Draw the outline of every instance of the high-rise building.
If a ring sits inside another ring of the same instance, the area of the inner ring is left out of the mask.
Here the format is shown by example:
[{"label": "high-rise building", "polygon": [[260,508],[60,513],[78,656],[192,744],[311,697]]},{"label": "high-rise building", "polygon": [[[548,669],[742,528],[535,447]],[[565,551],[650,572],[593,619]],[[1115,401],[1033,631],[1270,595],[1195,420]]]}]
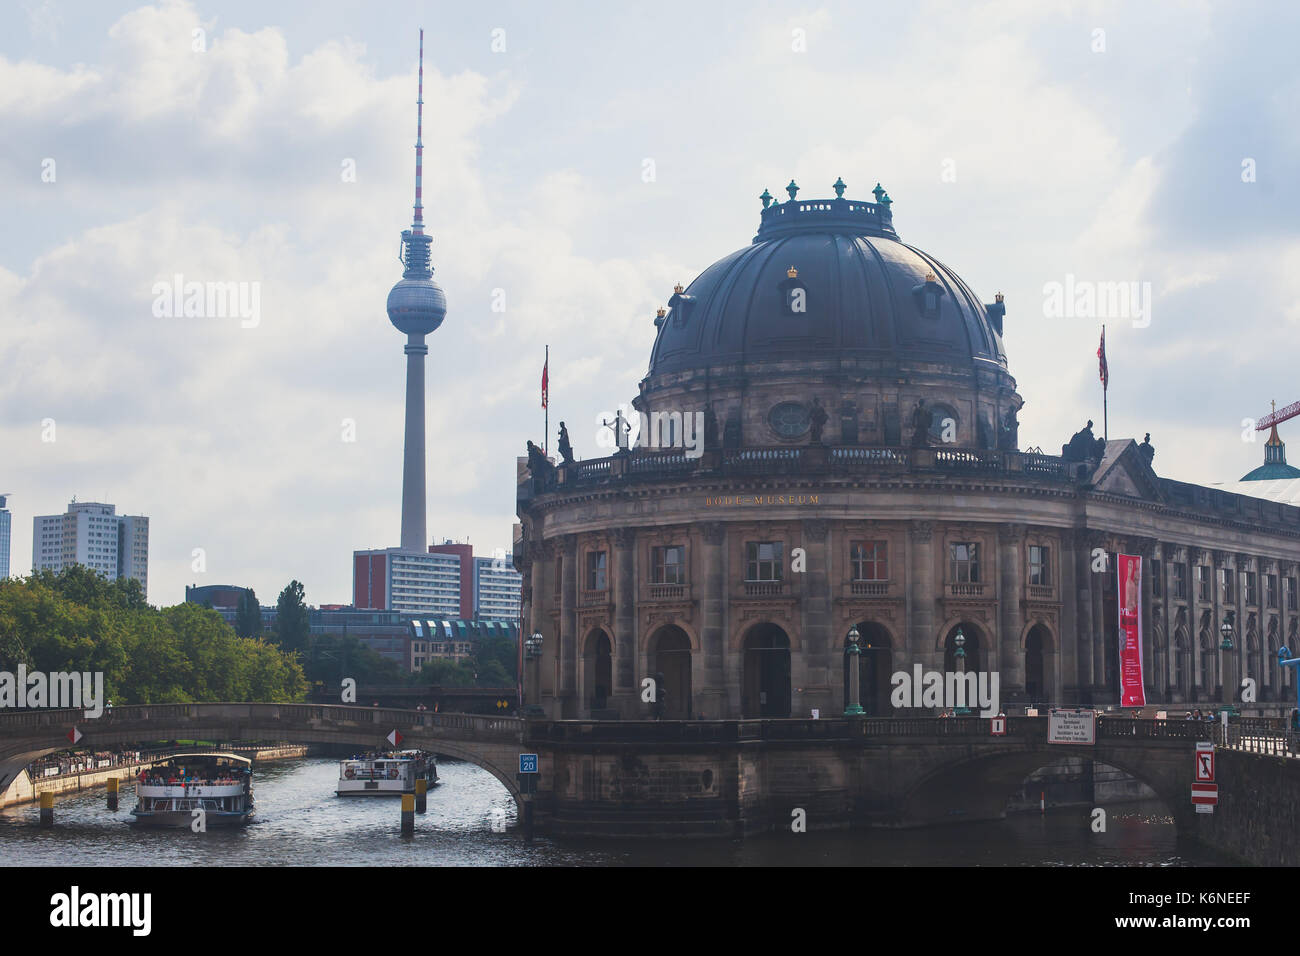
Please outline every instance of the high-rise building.
[{"label": "high-rise building", "polygon": [[10,573],[11,530],[12,516],[6,505],[8,496],[0,493],[0,580],[7,578]]},{"label": "high-rise building", "polygon": [[33,545],[33,570],[47,569],[57,571],[76,563],[97,571],[110,580],[122,577],[137,579],[147,595],[149,518],[142,516],[117,515],[113,504],[73,501],[63,515],[34,516]]},{"label": "high-rise building", "polygon": [[467,543],[457,543],[444,539],[443,545],[430,545],[428,551],[434,554],[455,555],[459,562],[459,576],[460,608],[457,617],[468,619],[474,617],[475,590],[475,572],[472,546]]},{"label": "high-rise building", "polygon": [[520,615],[521,602],[522,574],[514,568],[512,555],[506,553],[504,558],[474,557],[474,617],[482,620],[517,621]]},{"label": "high-rise building", "polygon": [[359,609],[373,609],[461,617],[461,562],[458,555],[426,552],[411,552],[401,548],[354,551],[354,606]]}]

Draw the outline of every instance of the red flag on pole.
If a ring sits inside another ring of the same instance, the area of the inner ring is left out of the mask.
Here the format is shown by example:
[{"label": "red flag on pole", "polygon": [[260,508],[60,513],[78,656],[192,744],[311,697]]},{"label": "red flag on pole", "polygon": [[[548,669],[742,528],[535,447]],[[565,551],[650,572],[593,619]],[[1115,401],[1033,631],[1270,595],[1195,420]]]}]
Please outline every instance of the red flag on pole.
[{"label": "red flag on pole", "polygon": [[543,371],[541,383],[541,404],[543,408],[548,408],[548,375],[549,357],[547,357]]},{"label": "red flag on pole", "polygon": [[1099,348],[1097,352],[1099,360],[1099,370],[1100,378],[1104,389],[1108,389],[1108,368],[1105,349],[1105,328],[1103,326]]}]

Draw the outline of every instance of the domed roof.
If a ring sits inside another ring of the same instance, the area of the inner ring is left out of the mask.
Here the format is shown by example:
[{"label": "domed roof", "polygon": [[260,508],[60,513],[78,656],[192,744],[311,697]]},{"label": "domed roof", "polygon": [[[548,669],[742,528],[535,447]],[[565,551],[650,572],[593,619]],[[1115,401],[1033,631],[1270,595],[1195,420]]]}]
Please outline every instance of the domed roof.
[{"label": "domed roof", "polygon": [[765,190],[760,228],[752,244],[725,257],[702,272],[685,290],[678,286],[667,313],[656,320],[658,332],[650,363],[650,376],[721,365],[781,360],[855,359],[889,368],[918,363],[971,369],[981,364],[1006,371],[1006,358],[1001,339],[1003,304],[985,305],[966,283],[938,259],[901,241],[894,230],[889,196],[877,185],[875,203],[837,199],[796,201],[792,182],[790,202],[772,204]]}]

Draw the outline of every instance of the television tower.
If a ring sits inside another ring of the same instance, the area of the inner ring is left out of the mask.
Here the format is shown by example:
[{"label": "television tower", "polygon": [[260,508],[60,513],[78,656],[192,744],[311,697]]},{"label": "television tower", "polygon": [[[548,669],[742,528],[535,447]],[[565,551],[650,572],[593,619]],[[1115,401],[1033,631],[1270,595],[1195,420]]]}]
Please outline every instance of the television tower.
[{"label": "television tower", "polygon": [[408,337],[404,350],[407,357],[402,510],[400,547],[403,551],[427,551],[426,524],[426,485],[424,360],[428,350],[424,337],[439,328],[446,314],[446,302],[443,290],[432,278],[430,249],[432,238],[424,233],[422,194],[422,134],[423,32],[421,28],[420,37],[414,216],[411,228],[402,232],[402,252],[399,258],[405,267],[402,278],[391,290],[387,299],[387,314],[393,325]]}]

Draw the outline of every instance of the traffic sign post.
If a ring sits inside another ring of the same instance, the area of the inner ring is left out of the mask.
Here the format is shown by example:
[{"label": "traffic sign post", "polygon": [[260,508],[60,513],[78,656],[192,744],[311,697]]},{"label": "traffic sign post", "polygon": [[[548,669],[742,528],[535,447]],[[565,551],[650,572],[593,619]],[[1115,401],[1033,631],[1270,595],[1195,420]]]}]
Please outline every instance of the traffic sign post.
[{"label": "traffic sign post", "polygon": [[1006,717],[999,716],[990,719],[990,733],[994,736],[1001,736],[1006,734]]},{"label": "traffic sign post", "polygon": [[1193,805],[1204,805],[1213,806],[1218,804],[1218,789],[1216,783],[1193,783],[1191,794]]},{"label": "traffic sign post", "polygon": [[395,729],[385,738],[394,748],[398,747],[404,738],[399,732],[399,731]]},{"label": "traffic sign post", "polygon": [[71,743],[76,744],[83,738],[83,736],[76,726],[73,726],[69,733],[65,736]]},{"label": "traffic sign post", "polygon": [[538,773],[538,754],[519,754],[519,774],[534,774]]},{"label": "traffic sign post", "polygon": [[1195,757],[1195,781],[1202,783],[1213,783],[1215,779],[1215,754],[1212,742],[1198,742]]}]

